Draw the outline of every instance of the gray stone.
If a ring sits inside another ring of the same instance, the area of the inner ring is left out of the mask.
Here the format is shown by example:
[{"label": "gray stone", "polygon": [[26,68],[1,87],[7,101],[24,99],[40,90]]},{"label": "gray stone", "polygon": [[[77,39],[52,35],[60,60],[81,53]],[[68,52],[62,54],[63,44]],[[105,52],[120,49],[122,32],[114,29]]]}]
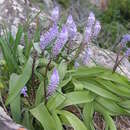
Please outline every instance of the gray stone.
[{"label": "gray stone", "polygon": [[27,129],[20,125],[13,122],[11,118],[8,116],[2,107],[0,107],[0,130],[18,130],[22,129],[23,130],[27,130]]}]

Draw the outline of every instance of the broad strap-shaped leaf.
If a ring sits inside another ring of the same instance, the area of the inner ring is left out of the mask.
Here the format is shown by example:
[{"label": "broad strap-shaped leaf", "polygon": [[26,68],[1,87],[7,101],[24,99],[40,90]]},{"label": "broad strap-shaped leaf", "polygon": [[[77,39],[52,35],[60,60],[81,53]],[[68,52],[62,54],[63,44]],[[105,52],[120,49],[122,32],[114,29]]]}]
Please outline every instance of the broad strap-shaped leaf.
[{"label": "broad strap-shaped leaf", "polygon": [[82,82],[84,86],[84,88],[86,88],[88,90],[92,91],[92,92],[97,94],[98,95],[102,96],[102,97],[106,98],[119,102],[121,101],[120,97],[117,96],[105,89],[96,85],[91,83],[85,82],[82,81]]},{"label": "broad strap-shaped leaf", "polygon": [[67,71],[67,63],[65,61],[61,61],[61,62],[58,66],[58,70],[60,78],[60,83],[62,81]]},{"label": "broad strap-shaped leaf", "polygon": [[[88,130],[82,121],[77,117],[73,114],[67,111],[63,110],[61,111],[57,111],[57,112],[61,117],[62,118],[66,118],[62,120],[67,120],[69,123],[74,129],[75,130]],[[65,123],[64,121],[63,123]]]},{"label": "broad strap-shaped leaf", "polygon": [[42,81],[39,86],[36,93],[36,97],[35,104],[36,106],[43,102],[43,97],[44,99],[43,95],[44,97],[43,93],[44,95],[44,82]]},{"label": "broad strap-shaped leaf", "polygon": [[92,68],[86,67],[79,67],[76,71],[72,72],[72,77],[76,78],[80,78],[85,77],[98,75],[104,72],[104,68],[102,67],[98,67],[100,66],[96,67],[90,67]]},{"label": "broad strap-shaped leaf", "polygon": [[13,101],[13,99],[15,99],[20,92],[21,90],[26,84],[30,78],[32,70],[32,58],[29,58],[29,59],[26,64],[21,75],[20,74],[18,79],[12,88],[9,93],[9,95],[7,99],[6,104],[7,105]]},{"label": "broad strap-shaped leaf", "polygon": [[100,87],[100,85],[105,86],[103,87],[110,91],[116,94],[117,95],[124,97],[126,97],[130,98],[130,89],[128,88],[124,85],[119,84],[111,82],[112,81],[100,79],[96,79],[96,80],[99,84]]},{"label": "broad strap-shaped leaf", "polygon": [[56,112],[57,111],[53,111],[52,114],[52,116],[56,124],[56,130],[63,130],[62,125],[62,123],[59,117]]},{"label": "broad strap-shaped leaf", "polygon": [[14,48],[13,52],[14,50],[14,55],[16,55],[17,48],[20,43],[20,42],[22,35],[23,31],[23,27],[20,25],[19,24],[18,30],[16,36],[14,47],[13,50]]},{"label": "broad strap-shaped leaf", "polygon": [[30,111],[26,110],[25,111],[23,116],[23,120],[22,125],[26,127],[28,130],[34,130],[33,125],[33,117],[34,116],[30,115]]},{"label": "broad strap-shaped leaf", "polygon": [[53,118],[49,112],[47,108],[44,104],[45,103],[42,103],[35,108],[30,110],[31,114],[39,121],[44,129],[45,130],[57,130],[56,127],[56,126],[55,122]]},{"label": "broad strap-shaped leaf", "polygon": [[119,103],[120,107],[121,105],[122,107],[130,110],[130,100],[126,99],[128,100],[124,100]]},{"label": "broad strap-shaped leaf", "polygon": [[56,93],[56,94],[50,97],[47,104],[48,109],[51,111],[56,109],[62,105],[66,98],[65,96],[59,93]]},{"label": "broad strap-shaped leaf", "polygon": [[8,44],[4,39],[0,38],[0,45],[2,52],[2,53],[7,64],[8,68],[10,72],[16,72],[18,68],[16,60],[16,58],[14,58],[13,53],[12,53],[10,48],[9,48]]},{"label": "broad strap-shaped leaf", "polygon": [[130,114],[126,112],[128,111],[124,111],[126,110],[121,107],[115,102],[111,100],[103,98],[104,97],[96,97],[96,101],[102,106],[105,108],[106,108],[107,111],[113,115],[126,115]]},{"label": "broad strap-shaped leaf", "polygon": [[91,103],[87,103],[84,105],[83,112],[83,118],[84,122],[88,129],[89,130],[96,130],[94,128],[93,121],[93,117],[94,111],[93,102],[89,102]]},{"label": "broad strap-shaped leaf", "polygon": [[[13,101],[13,102],[10,103],[11,113],[14,120],[18,123],[20,123],[21,118],[21,114],[20,101],[20,92]],[[19,77],[18,75],[13,73],[10,78],[9,85],[9,92],[11,92],[17,81]]]},{"label": "broad strap-shaped leaf", "polygon": [[95,96],[91,93],[88,91],[74,91],[76,92],[71,92],[64,95],[66,98],[65,102],[62,104],[62,108],[63,107],[71,105],[81,104],[90,102],[94,100]]}]

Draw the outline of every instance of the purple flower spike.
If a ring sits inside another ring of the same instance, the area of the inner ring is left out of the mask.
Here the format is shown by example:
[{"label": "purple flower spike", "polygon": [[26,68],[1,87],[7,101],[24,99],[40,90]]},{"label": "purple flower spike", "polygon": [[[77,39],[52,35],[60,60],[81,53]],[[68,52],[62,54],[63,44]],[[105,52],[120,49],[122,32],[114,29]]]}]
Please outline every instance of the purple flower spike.
[{"label": "purple flower spike", "polygon": [[21,92],[19,92],[25,96],[23,97],[27,97],[27,87],[25,85],[21,90]]},{"label": "purple flower spike", "polygon": [[125,53],[125,56],[128,57],[130,56],[130,49],[129,47]]},{"label": "purple flower spike", "polygon": [[85,53],[82,60],[83,60],[83,64],[86,65],[89,61],[92,53],[90,48],[87,48],[85,51]]},{"label": "purple flower spike", "polygon": [[94,31],[93,36],[96,37],[97,37],[101,29],[101,26],[99,21],[96,21],[96,23],[94,27]]},{"label": "purple flower spike", "polygon": [[126,47],[126,43],[129,42],[130,42],[130,34],[125,34],[122,39],[120,44],[121,46],[121,47],[125,48]]},{"label": "purple flower spike", "polygon": [[52,10],[51,15],[52,21],[57,22],[59,19],[59,7],[57,6]]},{"label": "purple flower spike", "polygon": [[63,26],[58,38],[57,39],[52,51],[54,57],[56,57],[60,52],[64,46],[68,39],[68,31],[66,26],[65,25]]},{"label": "purple flower spike", "polygon": [[86,27],[85,32],[84,36],[85,34],[84,39],[85,44],[86,43],[90,42],[92,34],[92,30],[91,27]]},{"label": "purple flower spike", "polygon": [[56,24],[55,24],[51,27],[53,28],[50,28],[48,32],[47,32],[43,35],[41,36],[40,41],[40,47],[42,51],[44,51],[45,47],[53,40],[57,37],[58,33],[58,28]]},{"label": "purple flower spike", "polygon": [[88,18],[87,25],[88,27],[92,27],[92,26],[95,22],[95,14],[92,12],[91,11]]},{"label": "purple flower spike", "polygon": [[58,72],[56,68],[55,67],[51,76],[50,80],[47,91],[47,96],[51,96],[55,91],[57,86],[59,83],[59,76]]},{"label": "purple flower spike", "polygon": [[69,35],[69,38],[72,39],[74,38],[77,32],[77,28],[72,16],[73,15],[69,15],[67,19],[67,22],[66,23]]}]

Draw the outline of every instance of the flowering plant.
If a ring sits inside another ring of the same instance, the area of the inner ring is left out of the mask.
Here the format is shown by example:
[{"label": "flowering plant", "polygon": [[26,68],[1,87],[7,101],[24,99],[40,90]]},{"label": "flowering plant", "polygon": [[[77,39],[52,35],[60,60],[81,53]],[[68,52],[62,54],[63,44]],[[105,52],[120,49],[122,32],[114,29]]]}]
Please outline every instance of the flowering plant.
[{"label": "flowering plant", "polygon": [[[89,68],[85,66],[91,56],[91,50],[88,45],[91,44],[92,39],[95,39],[98,35],[101,29],[101,25],[99,21],[97,21],[94,14],[90,12],[86,26],[84,32],[82,41],[76,49],[74,41],[78,33],[78,30],[71,14],[68,17],[66,21],[61,27],[57,24],[60,17],[59,8],[55,7],[51,14],[52,25],[40,38],[38,42],[33,42],[36,40],[31,40],[30,45],[26,33],[20,25],[15,40],[10,33],[8,40],[4,36],[0,38],[0,44],[3,54],[3,63],[1,60],[0,76],[1,80],[0,84],[3,84],[4,88],[1,92],[2,96],[6,101],[3,105],[5,109],[12,117],[15,121],[21,123],[31,130],[35,129],[42,130],[59,130],[66,129],[68,125],[72,127],[76,130],[94,130],[94,126],[93,119],[94,112],[100,112],[103,116],[106,122],[106,129],[116,130],[114,123],[111,116],[120,115],[130,115],[130,108],[129,104],[130,100],[130,81],[125,77],[116,73],[112,73],[112,71],[99,66]],[[79,118],[71,112],[71,105],[80,114]],[[25,46],[19,45],[22,35],[24,31]],[[78,59],[84,50],[85,52],[82,58],[82,65],[80,65]],[[125,43],[129,40],[129,36],[124,36],[124,40],[122,40],[121,45]],[[128,48],[124,56],[129,56],[129,50]],[[6,110],[7,107],[10,111]]]}]

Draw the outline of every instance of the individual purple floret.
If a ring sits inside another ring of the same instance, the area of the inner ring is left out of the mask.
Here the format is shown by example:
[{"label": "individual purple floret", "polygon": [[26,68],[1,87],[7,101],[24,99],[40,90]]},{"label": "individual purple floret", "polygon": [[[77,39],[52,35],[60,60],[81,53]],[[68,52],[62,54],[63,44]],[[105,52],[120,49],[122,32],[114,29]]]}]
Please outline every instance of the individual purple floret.
[{"label": "individual purple floret", "polygon": [[101,29],[101,26],[99,21],[97,20],[94,27],[94,31],[93,36],[96,37],[97,37]]},{"label": "individual purple floret", "polygon": [[69,15],[67,19],[67,22],[66,23],[69,35],[69,38],[72,40],[75,36],[77,32],[77,28],[72,16],[73,15]]},{"label": "individual purple floret", "polygon": [[50,80],[47,91],[47,96],[51,96],[55,91],[57,86],[59,83],[59,76],[58,71],[55,67],[53,71],[53,72],[50,78]]},{"label": "individual purple floret", "polygon": [[130,42],[130,34],[125,34],[122,39],[120,43],[121,47],[125,48],[126,47],[126,43],[129,42]]},{"label": "individual purple floret", "polygon": [[27,97],[27,87],[25,85],[21,90],[21,92],[19,92],[25,96],[23,97]]},{"label": "individual purple floret", "polygon": [[85,30],[84,37],[84,41],[85,43],[89,43],[91,39],[92,33],[92,31],[91,27],[86,27]]},{"label": "individual purple floret", "polygon": [[92,11],[91,13],[90,11],[88,19],[87,24],[88,27],[92,27],[92,26],[95,22],[95,15]]},{"label": "individual purple floret", "polygon": [[85,51],[85,53],[82,60],[83,60],[83,64],[85,65],[89,62],[90,58],[90,57],[92,53],[90,48],[87,48]]},{"label": "individual purple floret", "polygon": [[52,40],[53,40],[57,37],[58,33],[58,28],[56,24],[55,24],[47,31],[49,32],[47,32],[43,35],[41,36],[40,41],[40,47],[43,52],[45,48]]},{"label": "individual purple floret", "polygon": [[125,53],[125,56],[128,57],[130,56],[130,48],[128,48]]},{"label": "individual purple floret", "polygon": [[51,15],[52,21],[57,22],[59,19],[59,7],[57,6],[52,10]]},{"label": "individual purple floret", "polygon": [[65,24],[62,28],[62,29],[58,37],[52,50],[53,56],[56,57],[60,52],[64,46],[68,39],[68,31],[66,26]]}]

